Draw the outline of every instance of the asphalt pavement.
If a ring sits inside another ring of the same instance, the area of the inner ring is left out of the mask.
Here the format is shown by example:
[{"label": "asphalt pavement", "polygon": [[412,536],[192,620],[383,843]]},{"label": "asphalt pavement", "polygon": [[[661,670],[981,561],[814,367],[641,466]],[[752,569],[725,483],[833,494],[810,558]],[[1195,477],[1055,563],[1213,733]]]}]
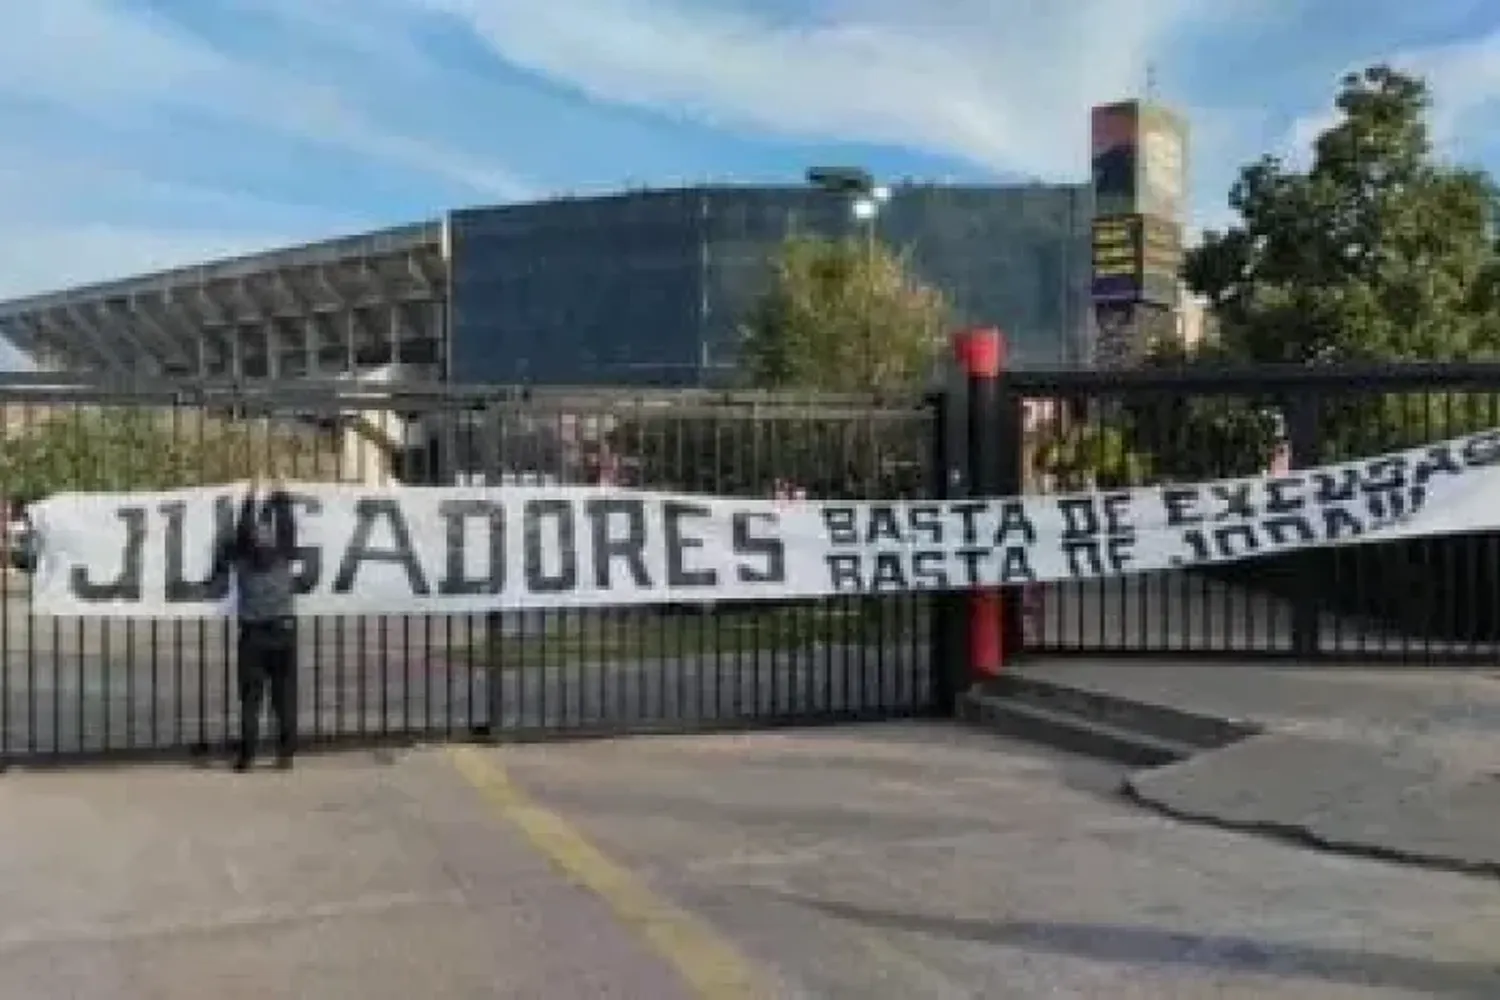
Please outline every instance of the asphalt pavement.
[{"label": "asphalt pavement", "polygon": [[310,757],[291,774],[164,766],[13,773],[0,780],[0,997],[148,1000],[282,996],[404,1000],[752,998],[1019,998],[1332,1000],[1500,996],[1500,883],[1331,856],[1238,834],[1177,824],[1121,801],[1118,770],[941,724],[901,723],[719,736],[671,737]]},{"label": "asphalt pavement", "polygon": [[1500,997],[1500,882],[1336,857],[1240,834],[1179,824],[1128,805],[1114,793],[1123,772],[1112,767],[942,725],[914,723],[783,733],[512,748],[495,752],[513,780],[584,832],[600,849],[707,921],[775,976],[788,996],[840,998],[1098,998],[1104,1000]]}]

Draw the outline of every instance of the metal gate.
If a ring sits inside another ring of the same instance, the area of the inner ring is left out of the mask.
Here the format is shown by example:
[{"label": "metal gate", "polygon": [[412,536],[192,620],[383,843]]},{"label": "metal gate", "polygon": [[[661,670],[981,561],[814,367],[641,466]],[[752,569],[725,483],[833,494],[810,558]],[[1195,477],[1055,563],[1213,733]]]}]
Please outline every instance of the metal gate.
[{"label": "metal gate", "polygon": [[[354,483],[599,483],[743,496],[885,497],[929,495],[934,486],[935,404],[931,401],[674,392],[578,391],[297,383],[267,386],[73,383],[59,376],[9,376],[0,386],[5,424],[0,467],[10,519],[0,641],[0,756],[9,761],[218,751],[238,729],[233,644],[223,622],[60,620],[32,616],[20,515],[28,503],[58,491],[154,489],[228,481],[274,470],[294,479]],[[929,600],[918,595],[767,604],[513,613],[472,616],[393,616],[306,620],[300,638],[300,711],[303,735],[312,744],[599,734],[902,716],[929,712],[944,698],[929,663]]]},{"label": "metal gate", "polygon": [[[1004,373],[997,381],[988,426],[998,429],[1000,478],[1047,490],[1202,481],[1225,477],[1296,474],[1296,469],[1377,455],[1500,425],[1500,364],[1455,364],[1284,366],[1248,368]],[[1058,655],[1439,661],[1500,659],[1500,535],[1478,534],[1336,548],[1248,561],[1207,571],[1171,571],[1095,581],[1054,583],[1011,595],[1021,614],[1014,627],[1028,652]]]}]

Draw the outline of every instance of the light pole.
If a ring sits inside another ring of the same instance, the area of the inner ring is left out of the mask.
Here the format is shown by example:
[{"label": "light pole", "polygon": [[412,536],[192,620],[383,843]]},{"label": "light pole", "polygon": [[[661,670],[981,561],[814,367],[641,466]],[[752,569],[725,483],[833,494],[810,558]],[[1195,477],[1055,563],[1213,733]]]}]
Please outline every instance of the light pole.
[{"label": "light pole", "polygon": [[864,352],[867,376],[874,372],[874,330],[875,272],[877,227],[880,214],[891,195],[889,187],[877,183],[868,171],[855,167],[817,167],[807,171],[806,178],[808,183],[819,190],[848,198],[851,217],[863,227],[866,260],[864,343]]}]

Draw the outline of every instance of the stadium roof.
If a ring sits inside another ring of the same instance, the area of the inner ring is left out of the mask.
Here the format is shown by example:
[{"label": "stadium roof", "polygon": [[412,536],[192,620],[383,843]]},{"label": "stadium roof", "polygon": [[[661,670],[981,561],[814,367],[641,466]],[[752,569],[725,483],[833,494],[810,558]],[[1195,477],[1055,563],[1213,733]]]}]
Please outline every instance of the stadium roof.
[{"label": "stadium roof", "polygon": [[445,292],[444,223],[433,221],[216,261],[0,302],[0,333],[29,355],[55,358],[68,367],[122,371],[176,367],[197,371],[196,342],[210,329],[225,337],[230,329],[402,301],[432,300]]},{"label": "stadium roof", "polygon": [[203,263],[0,301],[0,318],[84,301],[163,291],[305,267],[353,262],[363,257],[387,256],[415,250],[441,248],[443,224],[439,221],[408,225],[210,261]]}]

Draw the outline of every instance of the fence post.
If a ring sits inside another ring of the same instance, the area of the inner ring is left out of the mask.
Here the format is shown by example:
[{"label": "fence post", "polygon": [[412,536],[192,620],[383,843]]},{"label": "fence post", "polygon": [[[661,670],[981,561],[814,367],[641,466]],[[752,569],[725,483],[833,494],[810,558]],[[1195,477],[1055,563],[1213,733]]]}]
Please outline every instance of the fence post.
[{"label": "fence post", "polygon": [[[491,611],[485,617],[484,650],[485,715],[483,724],[471,725],[471,735],[481,739],[497,739],[504,723],[504,670],[495,660],[505,626],[503,613]],[[492,489],[504,483],[505,462],[502,453],[505,437],[504,410],[493,397],[487,396],[472,419],[477,419],[479,441],[477,462],[471,461],[485,486]]]},{"label": "fence post", "polygon": [[[966,378],[966,424],[968,480],[968,495],[975,498],[995,497],[1003,491],[1002,446],[1000,439],[1000,374],[1004,366],[1005,344],[998,328],[975,328],[959,332],[953,338],[955,355]],[[972,590],[966,597],[964,661],[967,683],[976,683],[999,675],[1006,660],[1002,625],[1003,601],[998,588]]]},{"label": "fence post", "polygon": [[[1310,392],[1300,392],[1292,396],[1287,407],[1286,436],[1289,470],[1305,469],[1317,465],[1319,460],[1319,399]],[[1312,658],[1321,654],[1320,595],[1316,575],[1306,572],[1297,572],[1293,586],[1291,634],[1293,653],[1300,658]],[[1306,556],[1293,555],[1292,559],[1300,559]],[[1314,553],[1316,559],[1321,553]]]},{"label": "fence post", "polygon": [[[990,495],[1006,497],[1020,496],[1025,491],[1024,462],[1024,400],[1006,386],[1003,370],[997,381],[994,413],[990,427],[994,443],[994,469]],[[1000,611],[1001,646],[1004,663],[1014,663],[1024,655],[1028,598],[1028,585],[1015,585],[1002,588]]]},{"label": "fence post", "polygon": [[[966,623],[967,593],[946,591],[935,595],[932,603],[933,615],[930,634],[930,709],[940,716],[951,717],[957,713],[959,698],[967,685]],[[961,500],[967,495],[968,485],[964,467],[963,420],[967,405],[966,394],[951,386],[944,391],[935,394],[928,400],[933,409],[932,442],[932,496],[946,500]]]}]

